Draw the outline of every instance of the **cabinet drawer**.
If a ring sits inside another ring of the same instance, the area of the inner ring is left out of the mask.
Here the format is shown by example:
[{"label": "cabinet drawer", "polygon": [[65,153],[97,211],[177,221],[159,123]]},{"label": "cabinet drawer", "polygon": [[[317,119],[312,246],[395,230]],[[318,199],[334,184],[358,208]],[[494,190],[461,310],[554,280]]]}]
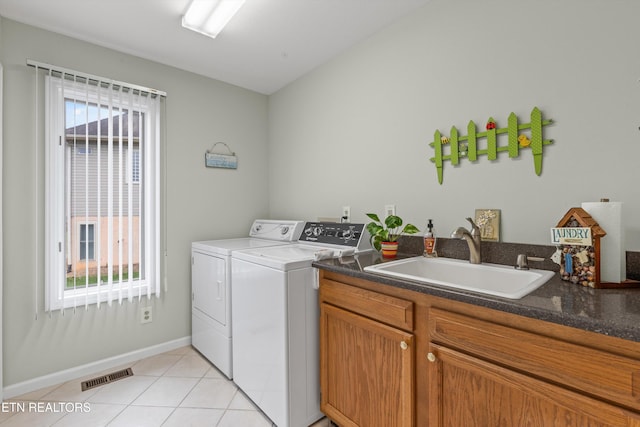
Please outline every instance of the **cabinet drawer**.
[{"label": "cabinet drawer", "polygon": [[322,279],[320,286],[320,300],[328,303],[399,328],[408,331],[413,331],[414,325],[414,302],[367,290],[326,279]]},{"label": "cabinet drawer", "polygon": [[595,349],[524,331],[437,309],[432,307],[429,312],[429,326],[430,340],[434,343],[443,345],[545,380],[579,390],[597,397],[636,409],[640,409],[640,361]]}]

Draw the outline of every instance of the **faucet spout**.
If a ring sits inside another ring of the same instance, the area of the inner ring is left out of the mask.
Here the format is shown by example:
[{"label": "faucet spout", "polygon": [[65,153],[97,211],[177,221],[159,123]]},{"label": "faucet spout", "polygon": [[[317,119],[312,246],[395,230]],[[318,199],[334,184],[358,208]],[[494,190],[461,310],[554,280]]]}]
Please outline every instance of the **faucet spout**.
[{"label": "faucet spout", "polygon": [[480,230],[470,217],[465,219],[470,222],[471,226],[471,231],[470,231],[463,227],[458,227],[451,235],[452,238],[464,239],[467,243],[469,247],[469,251],[470,255],[469,262],[473,264],[481,264],[481,235]]}]

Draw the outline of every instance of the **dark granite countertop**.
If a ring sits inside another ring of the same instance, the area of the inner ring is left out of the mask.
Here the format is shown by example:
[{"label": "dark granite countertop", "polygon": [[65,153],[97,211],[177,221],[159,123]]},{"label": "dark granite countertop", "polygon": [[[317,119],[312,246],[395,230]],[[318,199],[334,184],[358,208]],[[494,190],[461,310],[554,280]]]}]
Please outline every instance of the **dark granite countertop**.
[{"label": "dark granite countertop", "polygon": [[[640,288],[624,289],[596,289],[584,287],[563,281],[557,275],[544,285],[523,298],[515,300],[496,297],[433,285],[427,285],[417,282],[386,277],[364,271],[364,267],[385,262],[378,252],[368,252],[343,259],[330,259],[314,262],[313,266],[319,268],[396,287],[506,312],[633,341],[640,342]],[[409,253],[398,257],[416,256]]]}]

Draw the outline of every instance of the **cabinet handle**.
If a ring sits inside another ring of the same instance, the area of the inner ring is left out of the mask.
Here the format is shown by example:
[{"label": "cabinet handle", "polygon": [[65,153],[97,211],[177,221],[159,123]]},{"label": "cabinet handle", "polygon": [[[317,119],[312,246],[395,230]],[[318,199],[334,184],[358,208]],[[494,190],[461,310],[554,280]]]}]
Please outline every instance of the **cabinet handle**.
[{"label": "cabinet handle", "polygon": [[430,362],[434,362],[436,361],[436,357],[434,353],[430,352],[429,352],[427,356],[427,358]]},{"label": "cabinet handle", "polygon": [[408,349],[408,345],[405,341],[401,341],[400,346],[402,350],[404,350]]}]

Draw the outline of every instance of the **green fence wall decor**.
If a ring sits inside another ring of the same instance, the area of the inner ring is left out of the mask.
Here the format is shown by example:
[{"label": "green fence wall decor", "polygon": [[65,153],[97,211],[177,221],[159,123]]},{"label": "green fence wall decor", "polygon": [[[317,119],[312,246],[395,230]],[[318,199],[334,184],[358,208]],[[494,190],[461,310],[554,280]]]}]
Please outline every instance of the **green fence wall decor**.
[{"label": "green fence wall decor", "polygon": [[[542,162],[543,146],[552,144],[554,140],[543,140],[543,127],[554,122],[550,120],[542,120],[542,112],[535,106],[531,112],[530,122],[519,124],[517,116],[513,112],[509,115],[506,128],[498,128],[496,122],[493,118],[489,118],[485,127],[486,131],[478,132],[475,122],[470,121],[467,127],[467,135],[459,135],[458,130],[455,126],[451,128],[449,137],[442,135],[439,130],[435,131],[433,142],[428,144],[435,149],[435,156],[430,159],[436,165],[439,184],[443,183],[443,166],[445,161],[450,161],[452,165],[459,165],[461,158],[467,158],[472,162],[478,161],[478,156],[485,155],[492,161],[497,159],[497,153],[507,151],[510,158],[518,157],[521,149],[532,149],[535,172],[540,176],[542,169]],[[507,146],[498,146],[499,136],[507,134]],[[478,141],[486,137],[486,148],[478,149]],[[450,147],[448,155],[444,153],[446,146]],[[520,131],[529,131],[529,135]]]}]

